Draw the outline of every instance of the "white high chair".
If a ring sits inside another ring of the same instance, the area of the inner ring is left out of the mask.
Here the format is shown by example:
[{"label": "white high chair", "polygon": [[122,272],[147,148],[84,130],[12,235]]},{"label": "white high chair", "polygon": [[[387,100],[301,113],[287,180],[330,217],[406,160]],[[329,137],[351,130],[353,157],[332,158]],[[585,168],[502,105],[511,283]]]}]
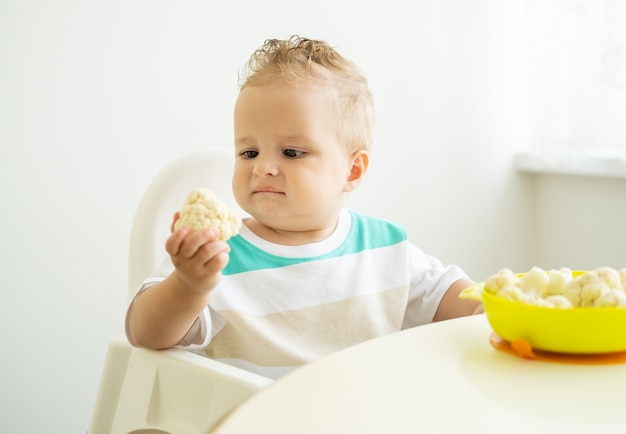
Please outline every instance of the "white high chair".
[{"label": "white high chair", "polygon": [[[132,347],[125,338],[110,341],[88,434],[203,434],[210,433],[220,420],[242,401],[262,388],[272,383],[270,379],[183,350],[173,349],[157,351]],[[129,249],[128,286],[129,301],[143,280],[152,273],[165,257],[164,243],[169,234],[173,213],[180,209],[189,192],[195,187],[207,187],[230,206],[240,211],[232,197],[231,182],[234,159],[233,151],[226,148],[213,148],[206,151],[187,155],[173,162],[157,174],[140,201],[132,224]]]}]

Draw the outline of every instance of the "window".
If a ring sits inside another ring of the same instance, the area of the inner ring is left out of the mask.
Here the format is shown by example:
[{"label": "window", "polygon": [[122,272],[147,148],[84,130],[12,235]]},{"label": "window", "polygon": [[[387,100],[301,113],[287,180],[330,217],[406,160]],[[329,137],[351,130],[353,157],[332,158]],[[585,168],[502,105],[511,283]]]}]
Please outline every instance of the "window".
[{"label": "window", "polygon": [[585,157],[617,159],[626,159],[626,0],[526,0],[527,24],[530,153],[553,157]]}]

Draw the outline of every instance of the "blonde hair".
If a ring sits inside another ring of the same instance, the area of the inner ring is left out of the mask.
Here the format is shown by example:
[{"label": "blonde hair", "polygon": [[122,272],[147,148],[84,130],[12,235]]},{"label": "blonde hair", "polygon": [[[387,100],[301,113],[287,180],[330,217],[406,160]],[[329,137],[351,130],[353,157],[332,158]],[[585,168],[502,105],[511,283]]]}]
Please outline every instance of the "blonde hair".
[{"label": "blonde hair", "polygon": [[333,90],[337,96],[334,100],[334,107],[337,117],[337,129],[339,136],[350,149],[359,149],[370,150],[373,139],[374,118],[373,99],[365,76],[355,64],[342,56],[326,42],[304,38],[295,35],[286,40],[270,39],[252,54],[241,73],[239,79],[240,90],[250,86],[260,86],[279,81],[289,85],[322,86]]}]

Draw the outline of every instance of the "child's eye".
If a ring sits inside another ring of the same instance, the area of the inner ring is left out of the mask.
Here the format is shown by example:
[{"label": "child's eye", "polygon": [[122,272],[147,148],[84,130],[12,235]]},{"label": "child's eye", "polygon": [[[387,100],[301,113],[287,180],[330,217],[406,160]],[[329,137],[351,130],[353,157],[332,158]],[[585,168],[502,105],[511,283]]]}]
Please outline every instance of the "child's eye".
[{"label": "child's eye", "polygon": [[289,158],[296,158],[302,155],[303,153],[303,151],[296,150],[292,149],[285,149],[282,154]]},{"label": "child's eye", "polygon": [[251,159],[256,157],[257,155],[258,157],[258,151],[251,150],[248,150],[241,152],[241,156],[247,159]]}]

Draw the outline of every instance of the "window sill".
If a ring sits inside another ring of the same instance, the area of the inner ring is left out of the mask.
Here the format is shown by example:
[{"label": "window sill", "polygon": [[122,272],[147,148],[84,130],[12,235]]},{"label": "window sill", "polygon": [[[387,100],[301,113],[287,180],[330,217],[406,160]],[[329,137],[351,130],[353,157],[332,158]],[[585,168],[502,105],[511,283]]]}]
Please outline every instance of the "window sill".
[{"label": "window sill", "polygon": [[626,178],[626,157],[622,156],[601,156],[579,155],[562,155],[558,156],[542,154],[534,152],[520,152],[515,155],[515,166],[518,171],[522,172],[544,174],[560,174],[582,176],[588,176],[612,178]]}]

